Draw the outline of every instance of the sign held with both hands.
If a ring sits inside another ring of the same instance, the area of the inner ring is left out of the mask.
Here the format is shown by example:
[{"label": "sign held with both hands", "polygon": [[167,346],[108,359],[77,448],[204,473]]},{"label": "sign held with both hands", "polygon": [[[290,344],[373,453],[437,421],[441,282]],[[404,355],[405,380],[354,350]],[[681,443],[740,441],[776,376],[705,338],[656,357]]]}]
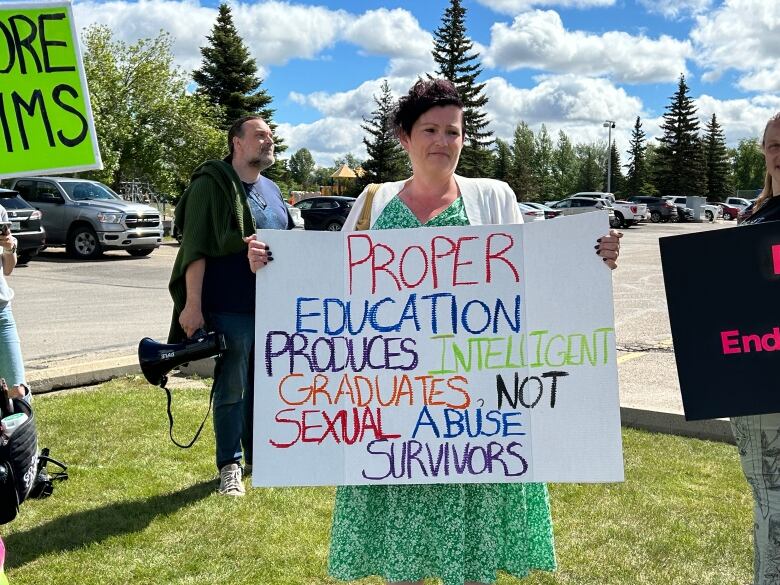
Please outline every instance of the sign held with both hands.
[{"label": "sign held with both hands", "polygon": [[534,224],[340,233],[267,231],[258,235],[273,250],[275,261],[257,274],[254,454],[253,486],[402,483],[474,483],[540,481],[621,482],[623,475],[610,271],[594,252],[594,241],[608,230],[604,216],[594,214]]}]

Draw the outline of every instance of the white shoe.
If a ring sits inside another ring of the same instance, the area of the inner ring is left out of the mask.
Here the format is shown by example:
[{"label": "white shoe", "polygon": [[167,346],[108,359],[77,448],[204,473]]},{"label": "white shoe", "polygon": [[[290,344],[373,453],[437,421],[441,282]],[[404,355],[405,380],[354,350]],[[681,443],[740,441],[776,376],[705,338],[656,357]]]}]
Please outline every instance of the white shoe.
[{"label": "white shoe", "polygon": [[220,470],[220,484],[218,490],[219,494],[233,496],[245,496],[245,489],[242,482],[242,475],[241,468],[238,464],[234,463],[223,466]]}]

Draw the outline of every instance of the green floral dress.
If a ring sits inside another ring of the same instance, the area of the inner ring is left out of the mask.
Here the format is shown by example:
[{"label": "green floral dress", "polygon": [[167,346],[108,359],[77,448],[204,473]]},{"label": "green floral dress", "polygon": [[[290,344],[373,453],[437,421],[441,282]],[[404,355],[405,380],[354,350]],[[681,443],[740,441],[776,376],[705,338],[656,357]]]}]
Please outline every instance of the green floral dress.
[{"label": "green floral dress", "polygon": [[[462,585],[466,580],[494,584],[498,569],[521,578],[534,569],[553,571],[556,566],[548,493],[545,484],[453,484],[342,486],[337,489],[333,521],[328,574],[338,579],[349,581],[376,574],[390,581],[414,581],[432,577],[440,577],[445,585]],[[374,224],[373,229],[421,227],[421,223],[399,198],[395,197],[387,205]],[[426,223],[425,227],[470,225],[461,197],[446,209]]]}]

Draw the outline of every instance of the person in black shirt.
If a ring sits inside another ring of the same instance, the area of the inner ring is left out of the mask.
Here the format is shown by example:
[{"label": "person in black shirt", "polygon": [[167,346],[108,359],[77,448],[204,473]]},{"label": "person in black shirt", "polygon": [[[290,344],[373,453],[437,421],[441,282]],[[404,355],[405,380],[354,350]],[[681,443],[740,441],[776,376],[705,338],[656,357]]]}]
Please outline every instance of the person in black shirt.
[{"label": "person in black shirt", "polygon": [[235,121],[228,133],[229,155],[225,160],[207,161],[196,170],[190,184],[177,206],[175,221],[183,236],[169,286],[175,304],[169,341],[176,342],[205,327],[224,335],[227,348],[217,360],[214,373],[213,409],[217,467],[220,475],[219,493],[231,496],[244,496],[242,456],[247,466],[251,465],[255,290],[255,277],[248,263],[246,239],[260,229],[290,229],[293,224],[278,187],[260,173],[274,163],[274,141],[269,125],[260,116],[248,116]]},{"label": "person in black shirt", "polygon": [[[752,490],[754,499],[754,585],[780,585],[780,412],[770,414],[732,417],[731,421],[745,477]],[[766,164],[766,173],[764,189],[753,205],[753,211],[741,224],[754,224],[780,220],[780,112],[766,124],[761,144]]]}]

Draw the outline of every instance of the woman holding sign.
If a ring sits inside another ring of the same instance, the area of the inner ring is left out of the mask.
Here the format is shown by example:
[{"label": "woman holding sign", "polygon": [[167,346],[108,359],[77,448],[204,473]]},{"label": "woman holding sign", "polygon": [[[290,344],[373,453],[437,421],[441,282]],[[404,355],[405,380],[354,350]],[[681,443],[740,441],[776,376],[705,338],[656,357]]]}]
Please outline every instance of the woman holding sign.
[{"label": "woman holding sign", "polygon": [[[520,483],[512,484],[455,484],[344,486],[337,489],[329,563],[329,575],[342,580],[354,580],[377,574],[392,583],[414,583],[430,577],[440,577],[446,585],[494,583],[499,569],[521,578],[533,570],[554,570],[556,566],[547,488],[544,484]],[[446,80],[419,80],[399,102],[393,119],[397,135],[412,162],[413,176],[405,181],[383,184],[377,189],[367,189],[357,200],[345,224],[344,230],[410,228],[522,223],[515,196],[507,184],[489,179],[471,179],[454,175],[464,141],[463,104],[455,87]],[[620,235],[613,233],[601,238],[594,250],[608,267],[615,269]],[[255,271],[269,262],[267,245],[251,240],[249,248],[250,264]]]},{"label": "woman holding sign", "polygon": [[[754,585],[770,585],[780,583],[780,413],[734,417],[731,421],[744,473],[754,495]],[[743,224],[754,224],[780,220],[780,112],[769,120],[765,128],[761,145],[765,157],[766,169],[764,189],[753,205],[753,211]],[[755,307],[760,312],[762,307]]]}]

